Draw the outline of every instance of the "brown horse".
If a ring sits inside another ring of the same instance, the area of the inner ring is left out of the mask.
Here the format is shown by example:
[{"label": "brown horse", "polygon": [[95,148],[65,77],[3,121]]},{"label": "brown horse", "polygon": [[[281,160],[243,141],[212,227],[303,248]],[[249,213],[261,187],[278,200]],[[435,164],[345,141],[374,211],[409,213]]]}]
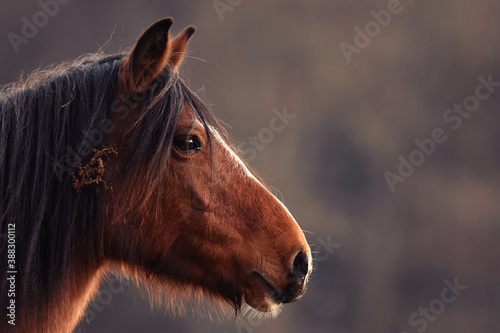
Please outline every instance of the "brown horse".
[{"label": "brown horse", "polygon": [[47,70],[37,72],[21,82],[3,88],[0,101],[0,231],[5,236],[0,246],[1,332],[72,332],[108,271],[119,272],[146,288],[152,300],[180,310],[184,299],[207,299],[218,308],[240,311],[243,305],[264,313],[276,314],[283,303],[293,302],[302,296],[312,268],[311,253],[302,231],[287,209],[249,169],[229,142],[226,133],[208,108],[181,80],[177,71],[184,58],[187,43],[195,29],[189,26],[175,37],[170,37],[171,18],[157,21],[143,33],[129,54],[109,56],[93,55]]}]

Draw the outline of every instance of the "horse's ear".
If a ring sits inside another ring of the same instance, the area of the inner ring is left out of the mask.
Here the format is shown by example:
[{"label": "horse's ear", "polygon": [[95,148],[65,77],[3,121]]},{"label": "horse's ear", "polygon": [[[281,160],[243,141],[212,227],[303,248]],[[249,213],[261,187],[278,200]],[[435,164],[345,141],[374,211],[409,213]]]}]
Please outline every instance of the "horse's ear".
[{"label": "horse's ear", "polygon": [[119,83],[122,92],[128,93],[145,90],[155,79],[167,65],[171,54],[172,44],[169,33],[169,29],[173,22],[172,18],[164,18],[151,25],[139,38],[128,57],[124,61],[121,66],[119,73]]},{"label": "horse's ear", "polygon": [[194,26],[188,26],[179,33],[174,39],[172,43],[172,51],[170,61],[174,70],[178,70],[183,61],[188,41],[194,33],[196,29]]}]

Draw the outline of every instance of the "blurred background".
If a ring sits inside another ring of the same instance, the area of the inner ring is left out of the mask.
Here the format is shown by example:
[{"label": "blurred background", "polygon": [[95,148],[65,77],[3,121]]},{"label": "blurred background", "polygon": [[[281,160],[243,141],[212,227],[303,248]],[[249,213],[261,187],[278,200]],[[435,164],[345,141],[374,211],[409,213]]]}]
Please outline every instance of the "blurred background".
[{"label": "blurred background", "polygon": [[[243,317],[237,323],[231,318],[219,324],[197,316],[175,317],[161,310],[152,311],[141,293],[125,284],[122,289],[104,283],[97,301],[88,309],[87,320],[78,327],[77,332],[351,332],[426,332],[487,333],[500,331],[500,129],[500,64],[500,2],[493,0],[444,0],[439,2],[402,0],[319,1],[257,1],[231,0],[209,1],[106,1],[60,0],[59,8],[44,16],[44,1],[4,1],[0,6],[0,84],[16,81],[21,73],[100,50],[113,54],[131,47],[140,33],[155,20],[169,15],[175,18],[173,33],[192,23],[199,28],[188,46],[190,55],[181,70],[185,79],[213,108],[249,161],[276,191],[305,230],[316,256],[314,273],[305,296],[298,302],[285,306],[279,318],[265,321]],[[290,115],[281,131],[270,131],[270,120],[285,112]],[[22,30],[27,21],[40,25],[35,31]],[[436,142],[431,134],[437,129],[441,134]]]}]

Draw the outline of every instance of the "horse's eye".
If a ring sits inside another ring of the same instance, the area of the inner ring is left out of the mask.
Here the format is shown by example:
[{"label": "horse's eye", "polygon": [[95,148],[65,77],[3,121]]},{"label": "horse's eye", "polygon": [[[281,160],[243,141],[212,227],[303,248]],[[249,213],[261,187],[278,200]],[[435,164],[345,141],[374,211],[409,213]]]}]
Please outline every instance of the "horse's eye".
[{"label": "horse's eye", "polygon": [[173,142],[174,148],[178,151],[183,154],[192,154],[197,152],[201,150],[202,146],[198,137],[193,135],[194,136],[183,136],[175,137]]}]

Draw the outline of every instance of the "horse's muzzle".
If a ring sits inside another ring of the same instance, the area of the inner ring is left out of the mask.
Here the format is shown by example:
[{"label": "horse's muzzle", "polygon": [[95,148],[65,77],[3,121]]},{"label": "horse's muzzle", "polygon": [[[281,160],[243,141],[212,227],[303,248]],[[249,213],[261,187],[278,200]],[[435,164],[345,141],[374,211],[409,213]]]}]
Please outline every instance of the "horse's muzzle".
[{"label": "horse's muzzle", "polygon": [[253,272],[254,277],[267,292],[273,301],[277,303],[290,303],[299,300],[305,292],[305,286],[308,274],[310,270],[308,258],[303,252],[299,252],[295,258],[293,264],[292,271],[287,275],[284,287],[280,290],[275,287],[259,273]]},{"label": "horse's muzzle", "polygon": [[307,276],[310,270],[308,258],[303,252],[299,252],[295,258],[293,264],[293,271],[288,277],[287,285],[277,299],[279,301],[282,303],[290,303],[295,301],[301,298],[305,291],[305,285]]}]

